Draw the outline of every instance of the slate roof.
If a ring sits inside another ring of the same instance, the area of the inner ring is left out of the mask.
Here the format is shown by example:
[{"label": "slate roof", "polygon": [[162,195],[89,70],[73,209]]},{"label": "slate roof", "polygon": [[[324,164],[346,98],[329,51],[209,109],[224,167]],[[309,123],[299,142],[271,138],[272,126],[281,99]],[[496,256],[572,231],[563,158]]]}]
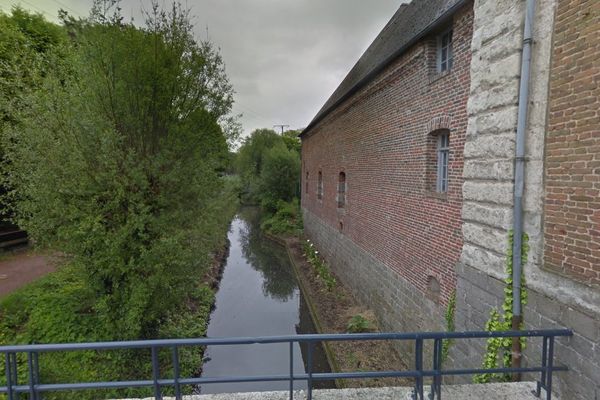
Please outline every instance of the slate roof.
[{"label": "slate roof", "polygon": [[333,109],[376,76],[382,69],[399,56],[418,40],[435,28],[447,22],[454,12],[464,4],[467,0],[412,0],[411,4],[402,4],[391,19],[354,66],[302,133],[301,136],[305,134]]}]

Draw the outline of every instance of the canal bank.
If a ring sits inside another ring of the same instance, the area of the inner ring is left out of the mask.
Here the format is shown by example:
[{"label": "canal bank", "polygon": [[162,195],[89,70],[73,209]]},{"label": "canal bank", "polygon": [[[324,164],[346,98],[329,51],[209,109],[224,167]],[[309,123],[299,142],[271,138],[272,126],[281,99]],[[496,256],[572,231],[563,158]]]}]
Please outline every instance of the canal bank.
[{"label": "canal bank", "polygon": [[[358,316],[369,322],[364,328],[365,332],[379,332],[378,324],[374,313],[359,303],[345,287],[338,280],[333,287],[329,287],[312,265],[307,260],[303,248],[303,242],[297,237],[281,237],[270,235],[265,236],[285,247],[287,253],[310,311],[315,326],[318,333],[347,333],[351,321]],[[407,362],[413,360],[405,360],[398,354],[396,348],[388,341],[362,341],[360,342],[336,342],[324,343],[324,351],[334,372],[376,371],[387,370],[407,370]],[[336,386],[340,388],[398,386],[407,386],[412,384],[411,379],[399,378],[376,378],[372,379],[352,379],[336,380]]]}]

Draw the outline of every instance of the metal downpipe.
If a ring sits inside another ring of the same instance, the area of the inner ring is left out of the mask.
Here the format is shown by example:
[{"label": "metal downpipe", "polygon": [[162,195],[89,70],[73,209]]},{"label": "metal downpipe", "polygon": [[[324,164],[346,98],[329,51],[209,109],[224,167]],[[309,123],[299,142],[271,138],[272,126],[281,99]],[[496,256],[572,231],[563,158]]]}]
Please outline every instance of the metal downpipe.
[{"label": "metal downpipe", "polygon": [[[513,270],[512,283],[513,300],[512,309],[512,329],[519,330],[522,322],[521,299],[522,254],[524,173],[525,169],[525,135],[527,124],[531,57],[533,36],[533,21],[535,9],[535,0],[526,0],[526,7],[523,42],[518,107],[518,116],[516,138],[515,169],[513,224],[513,243],[512,254]],[[521,367],[521,343],[519,338],[513,338],[512,345],[512,367]],[[520,380],[520,374],[516,373],[512,375],[514,381]]]}]

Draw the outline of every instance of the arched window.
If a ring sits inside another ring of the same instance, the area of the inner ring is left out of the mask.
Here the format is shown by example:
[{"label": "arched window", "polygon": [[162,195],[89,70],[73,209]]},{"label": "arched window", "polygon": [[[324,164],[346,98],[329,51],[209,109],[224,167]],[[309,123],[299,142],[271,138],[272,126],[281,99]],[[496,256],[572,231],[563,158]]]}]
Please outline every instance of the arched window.
[{"label": "arched window", "polygon": [[434,131],[429,134],[427,140],[427,153],[426,176],[426,190],[430,193],[436,193],[444,196],[448,192],[449,184],[449,168],[450,146],[450,130],[443,128]]},{"label": "arched window", "polygon": [[448,175],[449,153],[449,134],[446,130],[438,135],[437,146],[437,166],[436,187],[436,191],[440,193],[446,193],[448,190]]},{"label": "arched window", "polygon": [[346,199],[346,176],[344,172],[340,172],[339,174],[338,183],[338,208],[343,208],[345,207]]},{"label": "arched window", "polygon": [[323,197],[323,180],[322,171],[319,171],[318,174],[317,196],[317,197],[320,201]]},{"label": "arched window", "polygon": [[305,193],[308,194],[309,188],[309,173],[307,170],[305,180]]}]

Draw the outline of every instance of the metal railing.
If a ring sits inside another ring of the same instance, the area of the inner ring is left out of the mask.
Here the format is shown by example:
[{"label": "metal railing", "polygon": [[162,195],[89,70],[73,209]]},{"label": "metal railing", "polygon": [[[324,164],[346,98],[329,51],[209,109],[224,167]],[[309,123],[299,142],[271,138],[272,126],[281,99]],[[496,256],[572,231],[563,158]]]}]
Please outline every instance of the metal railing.
[{"label": "metal railing", "polygon": [[[556,337],[572,336],[572,331],[567,329],[493,332],[476,331],[466,332],[381,333],[349,334],[319,334],[238,338],[208,338],[88,343],[0,346],[0,352],[5,358],[4,366],[7,385],[0,388],[0,394],[7,394],[8,400],[17,400],[20,393],[29,393],[29,400],[40,400],[40,393],[53,391],[136,388],[146,387],[153,388],[155,399],[162,400],[162,388],[173,387],[176,400],[182,400],[181,385],[200,385],[214,383],[229,383],[277,381],[289,381],[289,399],[293,400],[295,381],[307,381],[307,399],[312,400],[313,382],[326,380],[395,377],[413,378],[415,382],[413,396],[414,400],[424,400],[425,378],[431,378],[430,400],[441,399],[442,376],[490,373],[540,373],[540,379],[537,383],[536,396],[540,398],[541,388],[545,390],[547,400],[551,400],[553,372],[569,370],[566,366],[554,366],[554,346]],[[118,350],[120,349],[151,349],[152,378],[147,380],[49,384],[40,382],[39,353],[56,352]],[[213,346],[266,344],[289,343],[289,373],[280,375],[222,377],[180,377],[179,348],[194,346]],[[315,344],[321,342],[350,341],[363,341],[368,340],[415,341],[414,370],[350,372],[313,373],[313,353]],[[542,337],[541,365],[533,367],[483,369],[479,368],[463,369],[442,369],[442,348],[444,339],[485,339],[495,337]],[[158,352],[162,349],[171,349],[173,379],[161,379]],[[308,348],[305,373],[294,373],[294,343],[306,344]],[[27,384],[18,384],[17,354],[25,354],[27,359]],[[433,361],[431,370],[424,367],[423,354],[425,341],[433,341]]]}]

